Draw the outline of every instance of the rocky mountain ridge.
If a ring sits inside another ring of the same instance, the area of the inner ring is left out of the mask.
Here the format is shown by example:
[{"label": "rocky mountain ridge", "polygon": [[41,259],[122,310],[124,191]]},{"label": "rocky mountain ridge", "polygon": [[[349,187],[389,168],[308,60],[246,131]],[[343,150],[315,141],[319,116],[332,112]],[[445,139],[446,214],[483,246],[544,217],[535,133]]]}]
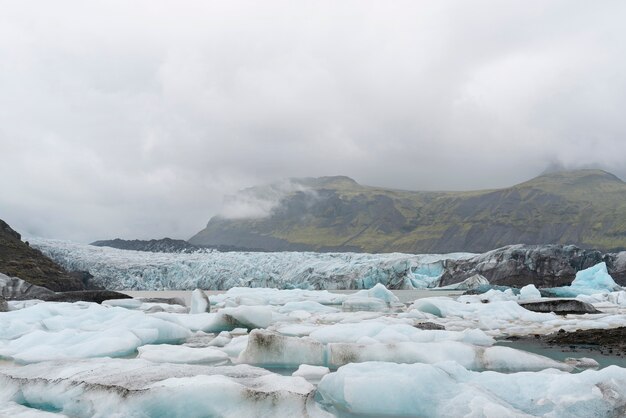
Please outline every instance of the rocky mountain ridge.
[{"label": "rocky mountain ridge", "polygon": [[458,192],[415,192],[364,186],[345,176],[298,179],[291,179],[291,190],[272,185],[244,190],[248,202],[268,195],[281,197],[267,215],[232,219],[222,215],[211,218],[206,227],[188,241],[192,244],[202,246],[228,245],[272,251],[343,251],[366,252],[443,253],[463,251],[480,253],[512,244],[572,244],[582,248],[596,248],[603,251],[618,251],[626,249],[626,184],[614,175],[601,170],[585,169],[544,174],[526,182],[504,189]]},{"label": "rocky mountain ridge", "polygon": [[21,240],[21,235],[15,231],[5,222],[0,219],[0,272],[11,277],[18,277],[32,285],[44,287],[53,291],[76,291],[84,289],[84,285],[78,276],[66,271],[56,263],[36,249],[31,247],[28,243]]}]

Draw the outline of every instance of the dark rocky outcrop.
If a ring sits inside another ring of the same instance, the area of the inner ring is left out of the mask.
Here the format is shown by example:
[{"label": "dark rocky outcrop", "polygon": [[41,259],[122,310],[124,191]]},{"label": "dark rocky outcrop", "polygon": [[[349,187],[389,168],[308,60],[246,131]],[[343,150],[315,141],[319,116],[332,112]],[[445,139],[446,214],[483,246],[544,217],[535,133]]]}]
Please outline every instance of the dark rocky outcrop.
[{"label": "dark rocky outcrop", "polygon": [[424,330],[445,330],[445,326],[431,322],[422,322],[414,325],[412,325],[416,328]]},{"label": "dark rocky outcrop", "polygon": [[146,240],[125,240],[118,238],[111,240],[102,240],[96,241],[90,244],[91,245],[103,247],[110,247],[119,249],[151,252],[174,253],[190,253],[206,250],[202,247],[193,245],[183,240],[177,240],[169,238]]},{"label": "dark rocky outcrop", "polygon": [[34,299],[46,301],[63,302],[75,302],[79,301],[100,303],[105,300],[131,298],[127,294],[105,290],[87,290],[60,292],[54,292],[51,290],[40,286],[36,286],[18,278],[10,277],[0,273],[0,298],[3,300],[32,300]]},{"label": "dark rocky outcrop", "polygon": [[62,291],[81,290],[85,287],[79,279],[70,276],[66,271],[53,261],[21,240],[21,235],[15,231],[7,224],[0,219],[0,272],[11,277],[18,277],[33,285],[41,286],[56,291]]},{"label": "dark rocky outcrop", "polygon": [[9,310],[8,307],[7,301],[2,297],[0,297],[0,312],[6,312]]},{"label": "dark rocky outcrop", "polygon": [[85,290],[81,291],[77,291],[59,292],[42,298],[42,300],[54,302],[76,302],[80,301],[87,302],[92,302],[100,304],[105,300],[118,299],[130,299],[131,297],[125,294],[113,291],[105,290]]},{"label": "dark rocky outcrop", "polygon": [[533,284],[537,287],[555,287],[569,285],[575,277],[576,272],[590,267],[601,262],[606,262],[609,272],[617,283],[622,285],[626,284],[626,253],[610,254],[604,254],[596,250],[586,250],[570,245],[566,246],[556,245],[531,246],[527,245],[512,245],[485,253],[465,260],[448,260],[439,284],[445,286],[461,282],[470,277],[479,274],[485,277],[493,285],[520,287],[529,284]]},{"label": "dark rocky outcrop", "polygon": [[581,348],[594,349],[604,354],[619,355],[626,355],[626,327],[608,329],[599,329],[579,330],[572,332],[567,332],[563,330],[546,336],[538,337],[541,341],[549,345],[557,345],[571,348]]},{"label": "dark rocky outcrop", "polygon": [[55,294],[52,290],[39,286],[33,285],[17,277],[9,277],[0,273],[0,296],[8,300],[14,300],[35,299],[44,300],[44,298],[51,296]]},{"label": "dark rocky outcrop", "polygon": [[531,311],[543,313],[548,313],[552,312],[559,315],[576,314],[592,314],[601,313],[590,304],[574,299],[553,299],[549,300],[545,300],[529,302],[519,302],[520,305],[526,309]]}]

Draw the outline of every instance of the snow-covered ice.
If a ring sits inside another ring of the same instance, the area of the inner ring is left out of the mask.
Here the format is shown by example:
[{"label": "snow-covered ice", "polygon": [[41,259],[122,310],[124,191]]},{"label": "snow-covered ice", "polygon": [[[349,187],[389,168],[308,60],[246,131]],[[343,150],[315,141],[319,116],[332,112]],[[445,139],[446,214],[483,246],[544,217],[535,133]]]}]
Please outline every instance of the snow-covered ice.
[{"label": "snow-covered ice", "polygon": [[430,417],[528,417],[535,416],[583,418],[617,416],[624,410],[626,395],[626,369],[614,366],[597,371],[589,370],[575,374],[553,370],[545,370],[541,372],[523,372],[508,374],[493,372],[471,372],[454,362],[446,362],[435,364],[404,364],[371,362],[349,364],[323,377],[318,387],[318,392],[326,404],[339,411],[381,417],[405,417],[409,416]]},{"label": "snow-covered ice", "polygon": [[603,262],[584,270],[578,271],[575,278],[572,282],[570,286],[565,286],[551,289],[557,296],[564,297],[575,297],[579,295],[591,295],[599,293],[606,293],[620,290],[621,288],[608,273],[606,263]]},{"label": "snow-covered ice", "polygon": [[322,377],[330,373],[330,369],[326,367],[322,366],[314,366],[305,364],[301,364],[298,368],[291,376],[299,376],[304,378],[308,381],[315,384],[319,383]]},{"label": "snow-covered ice", "polygon": [[200,289],[196,289],[192,292],[191,299],[190,313],[195,314],[210,312],[210,301],[207,295]]},{"label": "snow-covered ice", "polygon": [[313,400],[315,387],[300,377],[281,376],[261,369],[245,365],[233,366],[215,366],[181,365],[166,363],[154,363],[139,359],[94,359],[87,361],[46,362],[20,367],[0,367],[0,404],[18,403],[55,411],[74,417],[208,417],[241,417],[245,416],[272,417],[326,417],[330,415],[319,409]]},{"label": "snow-covered ice", "polygon": [[180,345],[173,345],[161,344],[159,345],[145,345],[138,348],[138,357],[152,362],[163,363],[201,364],[224,364],[229,362],[229,357],[224,351],[211,347],[194,348]]},{"label": "snow-covered ice", "polygon": [[289,252],[273,253],[238,252],[214,252],[185,254],[141,252],[94,246],[63,241],[32,238],[29,243],[70,271],[89,271],[94,277],[94,282],[109,289],[140,290],[192,290],[196,288],[218,290],[240,286],[247,287],[322,289],[368,289],[379,283],[394,289],[426,288],[434,286],[442,273],[444,260],[470,258],[475,254],[463,253],[436,255],[336,253]]}]

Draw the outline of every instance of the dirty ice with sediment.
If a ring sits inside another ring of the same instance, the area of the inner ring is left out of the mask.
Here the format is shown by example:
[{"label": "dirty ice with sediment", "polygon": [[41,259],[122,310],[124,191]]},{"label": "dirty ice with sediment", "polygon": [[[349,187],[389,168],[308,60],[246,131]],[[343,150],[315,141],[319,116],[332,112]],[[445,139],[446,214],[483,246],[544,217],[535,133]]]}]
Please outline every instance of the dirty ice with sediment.
[{"label": "dirty ice with sediment", "polygon": [[[120,289],[229,289],[215,296],[195,290],[187,307],[178,299],[169,303],[135,299],[105,301],[101,304],[77,302],[8,301],[9,312],[0,313],[0,417],[449,417],[595,417],[618,416],[626,410],[626,369],[614,365],[603,368],[584,356],[567,362],[515,348],[500,341],[505,338],[549,334],[560,330],[605,329],[626,326],[626,292],[612,280],[603,262],[577,274],[571,285],[553,289],[553,293],[591,306],[596,313],[557,313],[536,311],[537,303],[548,302],[532,284],[519,291],[493,289],[478,295],[449,296],[433,289],[431,296],[404,303],[390,290],[399,280],[414,287],[429,287],[441,273],[439,256],[286,253],[243,255],[239,253],[195,254],[149,254],[41,240],[35,244],[65,266],[88,271],[101,283]],[[347,288],[362,289],[351,293],[332,293],[335,275]]]}]

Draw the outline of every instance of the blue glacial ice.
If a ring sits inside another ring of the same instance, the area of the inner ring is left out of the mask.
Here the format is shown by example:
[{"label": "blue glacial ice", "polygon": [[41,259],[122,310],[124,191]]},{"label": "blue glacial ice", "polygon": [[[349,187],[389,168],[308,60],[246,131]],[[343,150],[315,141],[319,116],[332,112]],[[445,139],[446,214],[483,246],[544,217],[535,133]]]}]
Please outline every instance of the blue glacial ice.
[{"label": "blue glacial ice", "polygon": [[89,271],[94,277],[94,282],[109,289],[160,290],[192,290],[196,288],[218,290],[229,289],[233,287],[253,287],[319,289],[368,289],[379,283],[391,289],[405,289],[433,287],[442,273],[444,260],[468,258],[474,254],[462,253],[439,255],[333,253],[290,252],[274,253],[218,252],[186,254],[151,253],[92,246],[62,241],[32,238],[30,243],[70,271],[76,270]]},{"label": "blue glacial ice", "polygon": [[571,285],[550,289],[557,297],[575,297],[579,295],[591,295],[599,293],[607,293],[616,291],[622,289],[615,282],[608,272],[606,264],[603,262],[589,268],[577,272],[576,276]]},{"label": "blue glacial ice", "polygon": [[626,369],[612,366],[597,371],[591,370],[576,374],[556,371],[506,373],[469,371],[455,362],[444,362],[436,364],[402,364],[379,362],[348,364],[323,377],[317,390],[324,402],[332,410],[378,417],[400,417],[417,416],[425,418],[436,417],[527,417],[535,416],[583,418],[617,416],[624,406],[626,395]]},{"label": "blue glacial ice", "polygon": [[0,367],[0,406],[18,403],[79,418],[103,417],[126,418],[166,417],[179,418],[222,417],[228,418],[251,417],[300,417],[323,418],[331,415],[319,409],[313,400],[315,387],[301,377],[282,376],[257,368],[245,365],[235,366],[207,366],[149,362],[141,359],[110,359],[104,358],[85,361],[47,362],[18,367]]}]

